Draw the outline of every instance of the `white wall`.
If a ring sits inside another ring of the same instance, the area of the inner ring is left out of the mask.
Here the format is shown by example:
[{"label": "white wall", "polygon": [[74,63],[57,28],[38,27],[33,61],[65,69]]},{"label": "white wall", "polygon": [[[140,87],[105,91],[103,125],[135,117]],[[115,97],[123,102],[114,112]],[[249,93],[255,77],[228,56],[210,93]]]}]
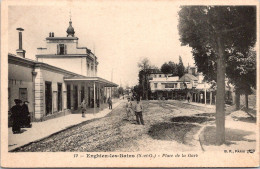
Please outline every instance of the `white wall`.
[{"label": "white wall", "polygon": [[13,106],[15,105],[14,100],[15,99],[20,99],[19,96],[19,88],[26,88],[27,90],[27,100],[31,103],[27,106],[29,107],[29,111],[32,112],[34,111],[34,96],[33,89],[32,68],[16,65],[12,64],[8,64],[8,77],[9,83],[8,81],[8,86],[10,93],[10,97],[8,101],[10,105],[9,109]]},{"label": "white wall", "polygon": [[69,71],[86,76],[87,75],[86,58],[82,57],[83,58],[76,57],[78,58],[39,58],[38,61],[41,62],[47,63],[47,64],[55,66],[63,69]]},{"label": "white wall", "polygon": [[48,48],[43,50],[38,49],[37,52],[37,54],[53,54],[51,55],[57,54],[57,45],[59,44],[63,44],[67,46],[66,49],[67,47],[67,54],[87,54],[87,53],[86,49],[76,48],[78,47],[77,42],[76,40],[69,42],[66,40],[62,41],[62,40],[58,43],[52,43],[48,42],[46,43],[46,47],[42,47],[44,48]]},{"label": "white wall", "polygon": [[[62,85],[62,104],[63,110],[66,105],[64,105],[64,102],[66,102],[66,96],[64,91],[66,91],[66,89],[65,84],[63,79],[64,75],[62,74],[61,74],[47,70],[41,69],[43,79],[44,83],[43,82],[44,87],[43,94],[44,92],[44,97],[43,102],[45,106],[45,83],[46,81],[51,82],[52,92],[52,104],[53,102],[52,109],[52,113],[55,112],[57,112],[57,107],[58,109],[57,102],[58,102],[57,97],[58,83],[61,83]],[[44,115],[46,115],[45,108],[44,106]]]},{"label": "white wall", "polygon": [[[171,89],[179,89],[180,87],[180,83],[178,82],[151,82],[150,85],[152,91],[158,90]],[[175,88],[165,88],[165,83],[173,84],[177,84],[177,87]],[[155,83],[157,83],[157,88],[155,88]]]}]

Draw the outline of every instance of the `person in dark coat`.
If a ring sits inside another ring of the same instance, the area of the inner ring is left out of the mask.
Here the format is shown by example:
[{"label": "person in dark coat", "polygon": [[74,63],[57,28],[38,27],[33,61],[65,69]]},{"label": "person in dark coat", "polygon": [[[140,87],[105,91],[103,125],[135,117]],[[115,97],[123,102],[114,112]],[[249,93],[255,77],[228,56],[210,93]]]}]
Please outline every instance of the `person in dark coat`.
[{"label": "person in dark coat", "polygon": [[22,106],[22,112],[21,110],[22,114],[21,112],[22,116],[22,125],[20,126],[25,127],[29,127],[29,128],[31,127],[31,123],[29,110],[28,106],[29,102],[28,101],[24,101],[24,104]]},{"label": "person in dark coat", "polygon": [[109,97],[107,102],[109,106],[109,109],[112,109],[112,101],[111,97]]},{"label": "person in dark coat", "polygon": [[104,98],[104,103],[106,103],[106,96],[104,96],[104,97],[103,100]]},{"label": "person in dark coat", "polygon": [[21,121],[22,115],[21,113],[22,109],[21,105],[20,105],[22,101],[18,99],[15,99],[14,101],[16,105],[14,106],[10,109],[11,113],[11,118],[13,121],[12,130],[14,134],[22,132],[21,131]]}]

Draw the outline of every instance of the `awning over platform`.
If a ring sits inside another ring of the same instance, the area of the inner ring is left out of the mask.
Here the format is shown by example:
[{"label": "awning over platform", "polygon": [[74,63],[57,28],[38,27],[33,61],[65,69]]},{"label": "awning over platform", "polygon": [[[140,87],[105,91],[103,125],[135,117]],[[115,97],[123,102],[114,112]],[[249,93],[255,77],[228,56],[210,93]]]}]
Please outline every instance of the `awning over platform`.
[{"label": "awning over platform", "polygon": [[67,82],[74,82],[78,81],[83,82],[95,82],[103,84],[106,87],[117,87],[118,85],[114,83],[99,77],[94,77],[78,76],[72,76],[68,77],[64,77],[64,81]]}]

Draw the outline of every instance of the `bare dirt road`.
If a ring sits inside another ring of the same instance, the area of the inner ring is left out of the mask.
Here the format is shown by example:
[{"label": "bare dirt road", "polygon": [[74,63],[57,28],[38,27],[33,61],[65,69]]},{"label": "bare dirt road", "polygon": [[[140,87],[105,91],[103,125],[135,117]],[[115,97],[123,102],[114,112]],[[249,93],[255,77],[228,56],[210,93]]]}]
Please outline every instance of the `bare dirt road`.
[{"label": "bare dirt road", "polygon": [[144,117],[145,125],[136,125],[134,113],[131,121],[125,120],[126,113],[124,107],[125,103],[122,103],[111,112],[110,114],[103,118],[82,123],[76,126],[55,134],[47,138],[15,150],[17,152],[97,152],[118,151],[123,152],[146,151],[200,151],[201,149],[196,135],[203,125],[201,124],[210,123],[214,120],[214,109],[205,108],[184,103],[180,101],[143,101],[144,109],[143,115]]}]

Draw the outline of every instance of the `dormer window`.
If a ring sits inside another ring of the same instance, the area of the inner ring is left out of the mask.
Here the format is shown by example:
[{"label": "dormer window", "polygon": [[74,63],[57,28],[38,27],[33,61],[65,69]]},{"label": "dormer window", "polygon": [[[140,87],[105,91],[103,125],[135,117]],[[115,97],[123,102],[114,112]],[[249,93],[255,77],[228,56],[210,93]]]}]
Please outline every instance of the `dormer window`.
[{"label": "dormer window", "polygon": [[57,53],[58,55],[62,55],[67,54],[67,49],[66,45],[62,44],[58,44],[57,47]]}]

